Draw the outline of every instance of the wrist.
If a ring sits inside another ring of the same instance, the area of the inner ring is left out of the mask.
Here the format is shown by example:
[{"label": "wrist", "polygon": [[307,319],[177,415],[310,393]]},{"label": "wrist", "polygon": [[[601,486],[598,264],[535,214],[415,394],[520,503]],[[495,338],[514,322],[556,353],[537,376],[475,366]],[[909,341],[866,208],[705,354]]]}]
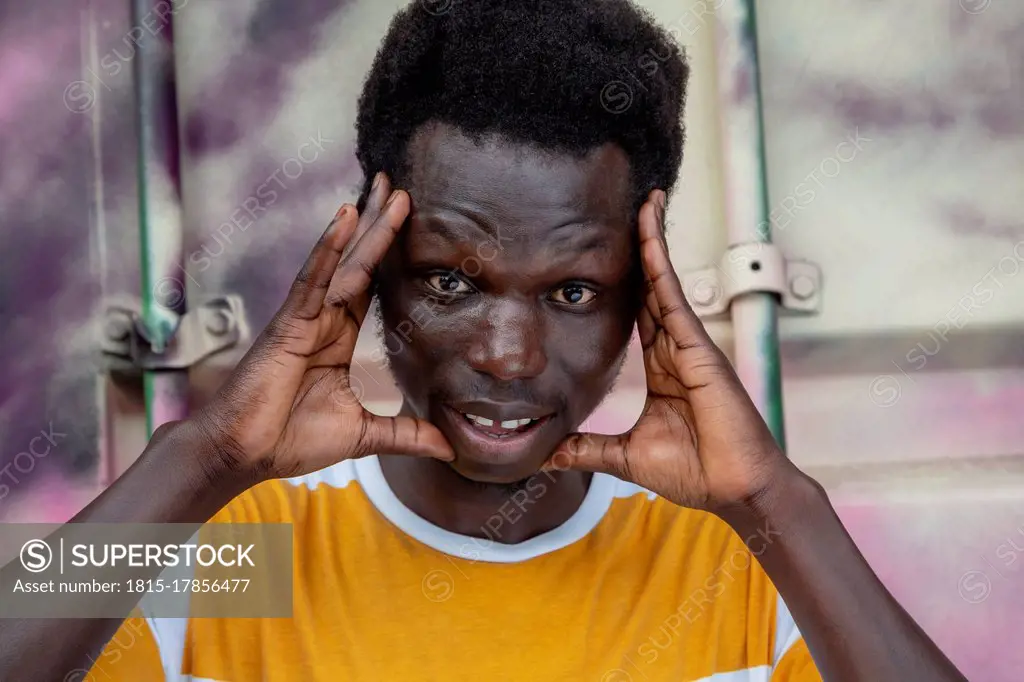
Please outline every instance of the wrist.
[{"label": "wrist", "polygon": [[224,425],[225,420],[218,412],[201,409],[190,415],[187,421],[198,434],[204,459],[213,478],[231,481],[239,479],[250,481],[251,486],[275,477],[269,458],[255,457],[239,442],[236,429],[228,428]]},{"label": "wrist", "polygon": [[190,420],[163,423],[155,432],[143,452],[127,471],[104,494],[108,502],[88,511],[89,522],[180,523],[205,523],[233,499],[256,483],[249,478],[229,471],[220,464],[203,431]]},{"label": "wrist", "polygon": [[249,465],[241,458],[235,456],[229,442],[219,436],[200,413],[174,425],[171,445],[176,451],[174,456],[181,459],[199,496],[216,500],[223,498],[224,504],[265,479],[261,472]]},{"label": "wrist", "polygon": [[817,481],[801,471],[789,459],[782,459],[779,468],[768,477],[768,482],[754,494],[738,503],[721,510],[718,515],[738,533],[743,534],[759,528],[769,527],[779,532],[783,532],[809,519],[820,515],[822,508],[832,509],[826,493]]}]

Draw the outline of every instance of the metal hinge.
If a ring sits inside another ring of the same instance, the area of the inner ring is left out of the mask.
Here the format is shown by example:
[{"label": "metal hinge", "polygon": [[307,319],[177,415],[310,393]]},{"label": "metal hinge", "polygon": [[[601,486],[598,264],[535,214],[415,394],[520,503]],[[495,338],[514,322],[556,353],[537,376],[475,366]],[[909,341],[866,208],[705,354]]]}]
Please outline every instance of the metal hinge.
[{"label": "metal hinge", "polygon": [[102,347],[103,353],[118,358],[122,365],[115,363],[113,369],[167,370],[189,368],[207,357],[237,345],[241,340],[245,328],[243,303],[240,296],[226,295],[211,299],[192,309],[182,316],[167,348],[160,352],[154,350],[140,313],[141,307],[136,305],[112,305],[106,309]]},{"label": "metal hinge", "polygon": [[756,292],[771,293],[779,296],[782,312],[807,315],[820,312],[822,293],[822,274],[819,266],[809,261],[785,259],[778,245],[753,241],[728,248],[717,265],[683,274],[684,293],[695,313],[702,319],[726,314],[733,299],[744,294]]}]

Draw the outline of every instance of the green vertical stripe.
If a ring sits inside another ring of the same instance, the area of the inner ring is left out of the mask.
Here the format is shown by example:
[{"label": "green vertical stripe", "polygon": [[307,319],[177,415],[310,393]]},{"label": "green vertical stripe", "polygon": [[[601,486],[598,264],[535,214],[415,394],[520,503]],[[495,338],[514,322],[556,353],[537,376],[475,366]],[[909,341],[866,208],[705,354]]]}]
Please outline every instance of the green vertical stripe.
[{"label": "green vertical stripe", "polygon": [[[763,396],[765,419],[772,433],[782,449],[786,450],[784,423],[784,411],[782,385],[781,358],[778,330],[779,303],[772,294],[761,294],[766,310],[758,346],[763,382],[767,395]],[[764,231],[758,230],[760,240],[768,243],[772,241],[770,217],[762,91],[757,44],[757,28],[755,0],[743,0],[747,19],[743,33],[753,67],[757,121],[757,158],[759,173],[759,207]]]},{"label": "green vertical stripe", "polygon": [[[137,58],[134,69],[137,98],[136,124],[137,128],[137,185],[140,250],[141,290],[141,318],[147,332],[150,336],[161,333],[154,297],[153,284],[153,265],[151,255],[152,241],[149,205],[149,189],[147,181],[148,147],[147,125],[146,118],[148,108],[151,104],[146,97],[142,58]],[[143,370],[143,383],[147,434],[151,436],[154,430],[155,377],[153,371]]]},{"label": "green vertical stripe", "polygon": [[[760,350],[763,357],[763,369],[765,373],[766,405],[766,421],[779,446],[784,450],[786,449],[782,392],[782,378],[780,353],[777,330],[777,310],[771,310],[765,325],[766,332],[761,339]],[[768,306],[777,307],[773,297],[767,293],[764,297]]]}]

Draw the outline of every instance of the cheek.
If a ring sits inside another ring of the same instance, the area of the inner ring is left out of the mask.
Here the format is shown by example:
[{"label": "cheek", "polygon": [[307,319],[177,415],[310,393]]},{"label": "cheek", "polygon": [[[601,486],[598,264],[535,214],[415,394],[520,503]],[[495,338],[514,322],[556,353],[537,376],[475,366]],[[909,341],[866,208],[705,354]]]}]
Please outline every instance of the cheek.
[{"label": "cheek", "polygon": [[580,324],[556,330],[552,336],[565,373],[575,387],[584,387],[587,392],[603,398],[605,391],[615,378],[618,360],[630,339],[632,324],[624,325],[620,309],[610,309],[607,313],[587,318]]},{"label": "cheek", "polygon": [[408,281],[399,281],[379,289],[379,295],[384,341],[390,365],[402,386],[432,382],[431,377],[449,364],[455,345],[452,340],[460,337],[460,330],[456,328],[451,317],[440,304],[422,293],[415,283]]}]

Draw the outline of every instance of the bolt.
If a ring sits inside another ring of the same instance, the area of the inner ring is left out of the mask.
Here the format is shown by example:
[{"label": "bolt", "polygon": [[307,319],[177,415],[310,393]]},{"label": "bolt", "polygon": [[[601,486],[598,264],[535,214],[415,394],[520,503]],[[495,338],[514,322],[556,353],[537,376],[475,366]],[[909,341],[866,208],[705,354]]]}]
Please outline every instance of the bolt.
[{"label": "bolt", "polygon": [[719,287],[712,277],[701,277],[691,289],[692,300],[699,306],[704,307],[709,306],[718,300],[720,293]]},{"label": "bolt", "polygon": [[815,283],[811,277],[801,274],[792,278],[790,282],[790,289],[795,297],[801,300],[807,300],[813,296],[816,288]]},{"label": "bolt", "polygon": [[115,341],[122,341],[128,338],[132,329],[132,324],[129,318],[121,314],[113,314],[108,317],[105,327],[106,334],[109,339]]},{"label": "bolt", "polygon": [[231,319],[225,311],[221,310],[214,310],[206,324],[206,330],[215,336],[223,336],[231,329]]}]

